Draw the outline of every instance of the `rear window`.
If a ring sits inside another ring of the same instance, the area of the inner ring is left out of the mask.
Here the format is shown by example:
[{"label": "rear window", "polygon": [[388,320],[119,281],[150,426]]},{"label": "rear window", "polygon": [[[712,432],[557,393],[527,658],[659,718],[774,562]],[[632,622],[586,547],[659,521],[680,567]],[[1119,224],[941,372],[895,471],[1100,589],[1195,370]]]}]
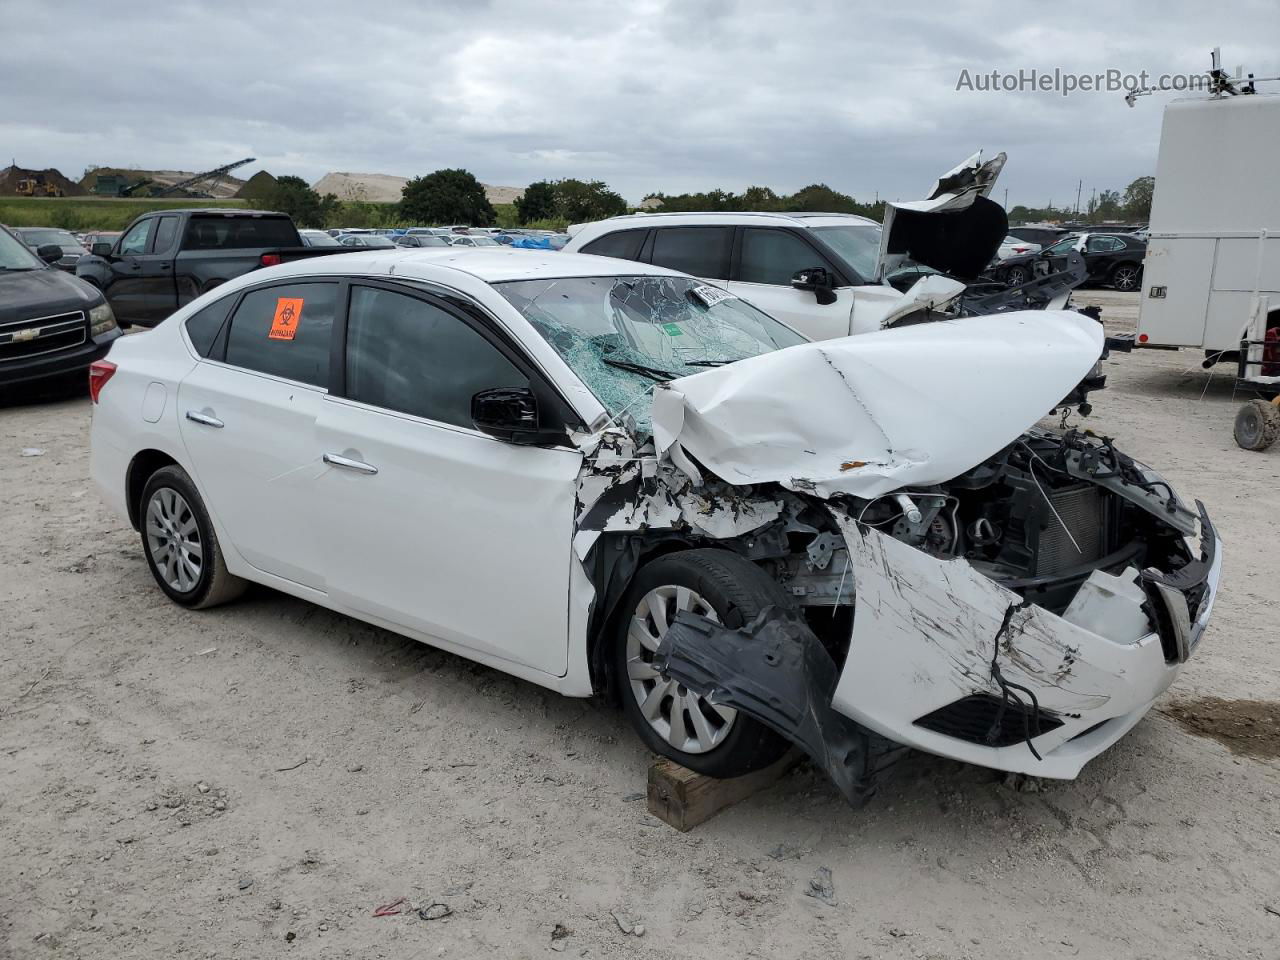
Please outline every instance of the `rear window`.
[{"label": "rear window", "polygon": [[246,217],[199,216],[190,218],[182,249],[194,250],[295,247],[299,245],[299,237],[291,220],[283,217]]}]

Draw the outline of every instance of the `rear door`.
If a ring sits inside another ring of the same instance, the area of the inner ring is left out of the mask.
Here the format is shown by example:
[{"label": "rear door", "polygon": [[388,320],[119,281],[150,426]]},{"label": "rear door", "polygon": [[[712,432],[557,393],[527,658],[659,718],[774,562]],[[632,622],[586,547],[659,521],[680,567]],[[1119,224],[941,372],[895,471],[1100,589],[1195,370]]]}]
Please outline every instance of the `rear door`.
[{"label": "rear door", "polygon": [[790,285],[797,271],[820,267],[837,279],[841,273],[804,237],[803,232],[780,228],[747,226],[739,228],[740,237],[731,280],[727,286],[730,291],[812,339],[821,340],[849,335],[854,296],[853,287],[837,286],[835,303],[821,304],[813,291],[798,290]]},{"label": "rear door", "polygon": [[393,285],[352,283],[345,335],[344,396],[329,395],[321,405],[317,447],[330,462],[317,481],[317,501],[324,505],[326,535],[320,545],[330,597],[357,612],[555,676],[563,676],[567,667],[568,609],[576,480],[583,459],[577,449],[525,446],[497,440],[476,430],[469,414],[473,395],[491,387],[537,387],[538,374],[517,346],[446,302]]},{"label": "rear door", "polygon": [[330,381],[331,341],[340,283],[320,279],[263,285],[245,292],[236,303],[225,330],[217,334],[209,353],[180,384],[178,398],[181,432],[196,474],[196,482],[208,506],[241,556],[260,571],[318,590],[326,589],[321,561],[322,520],[314,504],[316,480],[324,471],[315,425]]},{"label": "rear door", "polygon": [[140,294],[138,307],[141,323],[148,326],[154,326],[168,317],[178,307],[174,274],[174,261],[179,247],[181,217],[175,214],[157,216],[148,251],[144,256],[137,257]]}]

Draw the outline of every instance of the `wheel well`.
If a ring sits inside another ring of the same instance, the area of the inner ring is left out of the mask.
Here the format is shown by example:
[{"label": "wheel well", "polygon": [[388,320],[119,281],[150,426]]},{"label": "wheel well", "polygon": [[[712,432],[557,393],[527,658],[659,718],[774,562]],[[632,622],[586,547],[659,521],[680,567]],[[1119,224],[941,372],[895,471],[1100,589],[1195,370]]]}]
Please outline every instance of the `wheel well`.
[{"label": "wheel well", "polygon": [[669,533],[660,537],[633,534],[603,534],[591,550],[586,567],[596,589],[596,596],[591,614],[587,642],[588,665],[593,688],[612,699],[616,694],[616,687],[611,676],[609,646],[621,612],[620,602],[638,571],[649,562],[661,556],[708,545],[685,539],[677,534]]},{"label": "wheel well", "polygon": [[179,465],[172,457],[160,450],[149,449],[140,452],[132,459],[127,470],[126,481],[126,496],[129,518],[135,530],[139,529],[140,521],[139,511],[142,492],[147,480],[158,470],[166,466]]}]

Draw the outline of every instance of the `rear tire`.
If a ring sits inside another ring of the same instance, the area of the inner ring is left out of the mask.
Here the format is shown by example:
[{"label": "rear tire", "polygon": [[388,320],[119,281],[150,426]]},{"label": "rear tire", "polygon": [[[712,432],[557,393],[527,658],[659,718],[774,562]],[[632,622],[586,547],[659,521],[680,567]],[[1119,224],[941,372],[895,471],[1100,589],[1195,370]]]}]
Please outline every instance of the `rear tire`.
[{"label": "rear tire", "polygon": [[641,568],[624,598],[614,643],[613,668],[628,721],[651,750],[697,772],[717,778],[733,778],[764,767],[779,759],[789,747],[788,741],[750,717],[722,707],[716,707],[645,667],[676,609],[691,609],[734,629],[748,624],[769,606],[790,607],[788,595],[763,570],[734,553],[721,549],[698,549],[659,557]]},{"label": "rear tire", "polygon": [[1141,267],[1132,263],[1121,263],[1112,270],[1111,281],[1113,288],[1121,292],[1131,292],[1138,289],[1141,285]]},{"label": "rear tire", "polygon": [[193,609],[203,609],[231,601],[244,593],[247,582],[229,573],[209,516],[200,496],[186,472],[175,464],[158,469],[144,484],[138,511],[141,539],[147,564],[162,591],[174,602]]},{"label": "rear tire", "polygon": [[1235,440],[1241,448],[1254,451],[1263,451],[1270,447],[1280,435],[1280,409],[1274,403],[1259,399],[1253,399],[1240,408],[1235,418],[1233,431]]}]

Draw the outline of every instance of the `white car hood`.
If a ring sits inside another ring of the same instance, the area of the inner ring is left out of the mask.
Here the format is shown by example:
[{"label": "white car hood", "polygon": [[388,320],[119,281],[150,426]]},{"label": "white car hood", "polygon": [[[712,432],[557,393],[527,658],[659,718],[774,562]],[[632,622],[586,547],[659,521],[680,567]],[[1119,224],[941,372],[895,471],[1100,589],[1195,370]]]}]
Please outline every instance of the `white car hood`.
[{"label": "white car hood", "polygon": [[1009,444],[1057,405],[1089,373],[1103,350],[1103,327],[1091,318],[1069,311],[1025,311],[929,323],[795,346],[657,385],[651,405],[656,450],[700,483],[699,464],[734,486],[773,481],[795,491],[873,497],[904,487],[945,482],[983,462]]}]

